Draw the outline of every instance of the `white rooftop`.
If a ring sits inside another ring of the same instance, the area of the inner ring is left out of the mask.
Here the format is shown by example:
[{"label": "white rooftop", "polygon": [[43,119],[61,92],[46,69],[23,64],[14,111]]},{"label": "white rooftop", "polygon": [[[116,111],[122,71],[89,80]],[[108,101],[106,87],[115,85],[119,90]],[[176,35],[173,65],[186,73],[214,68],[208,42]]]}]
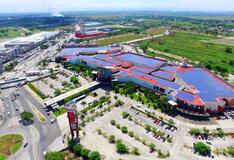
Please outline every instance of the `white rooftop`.
[{"label": "white rooftop", "polygon": [[4,46],[6,44],[11,44],[18,43],[22,44],[29,43],[36,43],[41,41],[45,39],[46,38],[48,38],[55,35],[59,33],[59,31],[54,31],[48,32],[50,31],[43,31],[45,32],[41,32],[31,35],[32,36],[23,37],[19,37],[11,40],[5,41],[7,42],[0,43],[0,46]]}]

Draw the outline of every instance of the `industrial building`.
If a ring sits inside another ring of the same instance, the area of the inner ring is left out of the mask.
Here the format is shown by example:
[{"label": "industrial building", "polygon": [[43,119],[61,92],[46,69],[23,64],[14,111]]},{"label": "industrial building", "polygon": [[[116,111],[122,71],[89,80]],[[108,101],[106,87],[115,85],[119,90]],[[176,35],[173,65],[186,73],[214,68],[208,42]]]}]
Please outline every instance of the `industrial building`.
[{"label": "industrial building", "polygon": [[[167,95],[168,100],[171,104],[176,106],[178,110],[184,113],[196,116],[206,116],[210,113],[217,113],[222,112],[227,108],[234,108],[234,87],[204,68],[197,68],[174,65],[165,61],[159,59],[138,55],[133,53],[123,52],[118,49],[110,47],[108,51],[109,52],[101,53],[96,52],[94,48],[79,48],[79,53],[86,52],[87,50],[95,52],[91,55],[75,54],[73,49],[62,51],[58,55],[58,57],[75,64],[81,63],[93,68],[97,68],[101,70],[106,70],[106,72],[99,71],[100,74],[107,74],[109,69],[111,74],[110,79],[115,81],[124,82],[130,82],[149,89],[155,92],[155,93]],[[104,77],[107,75],[99,75]]]},{"label": "industrial building", "polygon": [[101,36],[111,33],[118,32],[121,30],[116,30],[112,28],[103,28],[99,29],[94,29],[82,31],[76,31],[75,33],[75,37],[73,38],[77,38],[81,39],[86,38],[90,38],[100,36]]},{"label": "industrial building", "polygon": [[51,32],[42,32],[34,34],[30,36],[24,37],[20,37],[4,42],[0,44],[0,58],[3,62],[3,63],[13,59],[26,52],[33,49],[48,40],[55,38],[60,32],[58,31],[55,31]]}]

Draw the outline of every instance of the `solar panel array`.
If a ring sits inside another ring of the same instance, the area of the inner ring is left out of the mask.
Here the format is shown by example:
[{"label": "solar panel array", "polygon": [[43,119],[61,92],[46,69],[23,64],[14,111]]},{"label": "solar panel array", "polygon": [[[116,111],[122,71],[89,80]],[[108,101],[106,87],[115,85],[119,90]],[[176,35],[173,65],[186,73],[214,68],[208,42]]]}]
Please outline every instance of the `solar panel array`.
[{"label": "solar panel array", "polygon": [[197,95],[198,94],[201,97],[203,101],[208,102],[213,102],[217,101],[217,98],[222,97],[234,97],[234,90],[232,86],[229,86],[224,82],[217,77],[215,77],[210,73],[201,68],[194,68],[193,70],[189,70],[185,72],[176,73],[180,76],[180,77],[186,84],[194,86],[198,91]]}]

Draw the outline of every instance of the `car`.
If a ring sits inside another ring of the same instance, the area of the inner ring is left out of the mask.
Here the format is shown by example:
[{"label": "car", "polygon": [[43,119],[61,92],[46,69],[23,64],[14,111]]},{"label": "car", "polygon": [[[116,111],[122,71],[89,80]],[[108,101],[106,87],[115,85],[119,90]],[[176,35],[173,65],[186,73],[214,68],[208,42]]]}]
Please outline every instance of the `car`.
[{"label": "car", "polygon": [[20,109],[16,108],[16,112],[17,111]]},{"label": "car", "polygon": [[53,117],[51,120],[51,124],[55,123],[55,119]]},{"label": "car", "polygon": [[43,151],[43,155],[46,155],[47,153],[47,151]]},{"label": "car", "polygon": [[49,109],[46,107],[43,109],[47,112],[49,112]]},{"label": "car", "polygon": [[28,144],[27,142],[26,142],[23,147],[26,148]]},{"label": "car", "polygon": [[207,144],[211,145],[213,144],[209,141],[206,141]]},{"label": "car", "polygon": [[8,110],[7,115],[10,116],[10,112]]}]

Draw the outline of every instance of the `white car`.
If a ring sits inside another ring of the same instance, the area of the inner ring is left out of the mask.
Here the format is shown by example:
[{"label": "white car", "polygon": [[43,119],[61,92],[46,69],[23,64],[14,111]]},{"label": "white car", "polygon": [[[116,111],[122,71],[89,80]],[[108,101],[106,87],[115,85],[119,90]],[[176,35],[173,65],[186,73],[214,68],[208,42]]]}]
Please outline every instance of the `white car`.
[{"label": "white car", "polygon": [[52,125],[55,121],[52,117],[51,122]]}]

